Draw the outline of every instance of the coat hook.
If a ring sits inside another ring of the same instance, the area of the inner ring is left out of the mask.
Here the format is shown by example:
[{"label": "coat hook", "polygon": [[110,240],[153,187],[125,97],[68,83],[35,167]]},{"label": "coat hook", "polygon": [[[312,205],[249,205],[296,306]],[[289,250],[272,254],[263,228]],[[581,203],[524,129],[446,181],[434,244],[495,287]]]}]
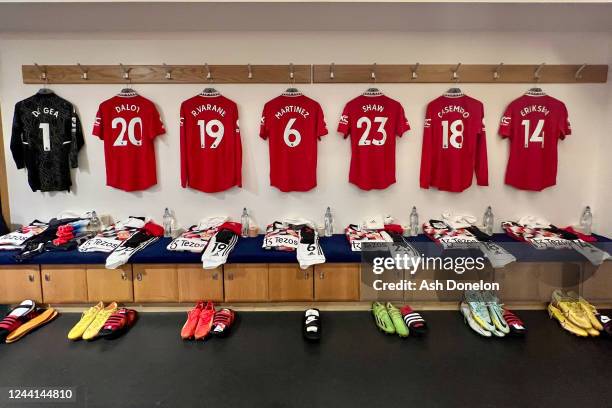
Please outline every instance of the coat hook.
[{"label": "coat hook", "polygon": [[120,67],[123,73],[122,78],[128,80],[130,79],[130,72],[131,68],[127,68],[121,63],[120,62]]},{"label": "coat hook", "polygon": [[45,65],[42,69],[37,63],[34,63],[35,67],[37,68],[40,73],[40,79],[45,81],[48,79],[47,74],[47,69]]},{"label": "coat hook", "polygon": [[500,79],[501,75],[501,69],[504,64],[502,61],[496,68],[493,75],[493,79],[498,80],[496,79]]},{"label": "coat hook", "polygon": [[377,63],[374,63],[372,66],[371,71],[370,78],[375,81],[376,81],[376,73]]},{"label": "coat hook", "polygon": [[294,68],[293,63],[290,63],[289,66],[289,76],[291,80],[294,80]]},{"label": "coat hook", "polygon": [[335,63],[332,62],[330,65],[330,79],[335,79]]},{"label": "coat hook", "polygon": [[458,63],[456,67],[451,71],[453,72],[452,79],[455,81],[459,81],[459,77],[460,78],[458,73],[460,68],[462,64],[463,63]]},{"label": "coat hook", "polygon": [[212,80],[212,77],[210,68],[208,64],[209,63],[205,63],[206,77],[207,80]]},{"label": "coat hook", "polygon": [[417,72],[419,68],[420,65],[421,64],[417,62],[415,66],[412,69],[412,76],[411,76],[413,80],[417,79],[418,78],[418,74]]},{"label": "coat hook", "polygon": [[163,66],[165,70],[165,79],[168,80],[172,80],[172,72],[173,68],[169,66],[165,63],[163,63]]},{"label": "coat hook", "polygon": [[545,64],[546,63],[541,63],[536,69],[534,73],[534,78],[537,82],[538,81],[541,79],[541,72]]},{"label": "coat hook", "polygon": [[253,77],[252,67],[250,63],[248,65],[247,63],[248,75],[248,79],[252,79]]},{"label": "coat hook", "polygon": [[89,69],[84,67],[79,63],[77,63],[77,65],[81,71],[81,79],[84,80],[88,80],[88,73]]},{"label": "coat hook", "polygon": [[577,80],[582,79],[582,73],[587,66],[586,62],[585,64],[582,64],[576,72],[575,75],[575,79]]}]

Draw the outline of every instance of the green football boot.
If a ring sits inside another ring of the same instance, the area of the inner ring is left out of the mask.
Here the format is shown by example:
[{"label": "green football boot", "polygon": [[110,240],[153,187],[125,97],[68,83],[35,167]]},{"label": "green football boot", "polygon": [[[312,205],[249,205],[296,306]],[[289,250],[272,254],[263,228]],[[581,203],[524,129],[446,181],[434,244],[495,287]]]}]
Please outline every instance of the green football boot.
[{"label": "green football boot", "polygon": [[409,337],[409,330],[405,323],[401,314],[400,310],[394,306],[391,302],[388,302],[386,306],[389,315],[393,324],[396,333],[401,337]]},{"label": "green football boot", "polygon": [[378,302],[372,302],[372,311],[377,327],[382,331],[387,334],[395,334],[395,328],[390,316],[387,310],[384,305]]}]

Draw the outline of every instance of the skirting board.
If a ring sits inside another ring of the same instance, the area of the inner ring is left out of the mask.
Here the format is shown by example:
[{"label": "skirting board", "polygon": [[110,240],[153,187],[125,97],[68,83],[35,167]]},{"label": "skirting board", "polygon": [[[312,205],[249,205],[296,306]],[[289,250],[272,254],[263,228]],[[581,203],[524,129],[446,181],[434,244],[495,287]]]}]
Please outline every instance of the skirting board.
[{"label": "skirting board", "polygon": [[[216,304],[220,307],[227,307],[235,310],[239,312],[279,312],[302,311],[311,307],[315,307],[323,311],[367,311],[371,309],[371,302],[292,302],[290,303],[239,303],[235,304],[223,303]],[[190,310],[194,304],[182,303],[168,303],[166,304],[127,304],[126,306],[143,313],[185,312]],[[458,310],[458,304],[455,302],[415,302],[410,304],[415,310],[422,311],[447,311]],[[546,309],[547,303],[532,302],[534,303],[521,302],[522,303],[508,303],[504,305],[513,310],[542,310]],[[90,304],[84,304],[80,305],[51,305],[62,313],[82,313],[84,309],[90,306]],[[612,304],[595,304],[598,309],[608,309],[612,308]],[[398,305],[403,302],[392,302]]]}]

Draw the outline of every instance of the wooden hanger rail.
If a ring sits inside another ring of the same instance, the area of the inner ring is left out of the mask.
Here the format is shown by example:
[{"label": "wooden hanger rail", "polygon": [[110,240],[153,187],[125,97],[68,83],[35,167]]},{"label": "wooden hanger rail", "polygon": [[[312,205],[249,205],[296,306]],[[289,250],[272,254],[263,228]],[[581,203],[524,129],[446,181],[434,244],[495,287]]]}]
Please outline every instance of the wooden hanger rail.
[{"label": "wooden hanger rail", "polygon": [[[573,65],[552,65],[544,64],[525,65],[493,64],[489,65],[479,64],[418,64],[392,65],[376,64],[376,83],[450,83],[454,82],[465,83],[532,83],[536,82],[541,83],[607,83],[608,66],[583,64]],[[366,83],[371,82],[372,65],[351,65],[329,64],[327,65],[313,65],[313,83]],[[535,77],[538,72],[539,80]]]},{"label": "wooden hanger rail", "polygon": [[217,84],[282,84],[293,83],[297,84],[318,83],[373,83],[372,75],[375,71],[375,83],[538,83],[542,84],[559,83],[606,83],[608,75],[608,65],[598,65],[582,64],[571,65],[533,64],[514,65],[502,63],[494,64],[405,64],[401,65],[375,64],[349,65],[344,64],[292,65],[209,65],[204,63],[200,65],[87,65],[83,64],[67,65],[22,65],[23,84],[126,84],[126,71],[131,84],[202,84],[206,83]]},{"label": "wooden hanger rail", "polygon": [[[252,83],[256,84],[277,83],[285,84],[290,83],[312,83],[311,65],[253,65],[249,64],[241,65],[209,65],[204,63],[200,65],[94,65],[78,64],[72,65],[44,65],[48,84],[126,84],[126,71],[132,84],[170,84],[174,83],[189,84],[197,84]],[[23,84],[41,84],[46,83],[40,73],[40,69],[35,65],[22,65]],[[293,79],[289,78],[293,71]],[[86,75],[83,74],[86,69]]]}]

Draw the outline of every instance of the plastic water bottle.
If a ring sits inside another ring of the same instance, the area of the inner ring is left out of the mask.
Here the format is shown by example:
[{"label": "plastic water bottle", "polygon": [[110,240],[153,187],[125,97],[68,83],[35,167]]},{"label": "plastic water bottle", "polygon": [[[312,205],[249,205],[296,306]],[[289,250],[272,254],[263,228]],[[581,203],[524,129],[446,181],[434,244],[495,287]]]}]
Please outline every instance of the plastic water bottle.
[{"label": "plastic water bottle", "polygon": [[591,211],[590,206],[586,206],[586,207],[582,214],[580,221],[580,225],[585,235],[591,235],[592,231],[592,224],[593,216]]},{"label": "plastic water bottle", "polygon": [[324,217],[324,226],[325,224],[324,232],[326,237],[331,237],[333,234],[333,219],[330,207],[327,207]]},{"label": "plastic water bottle", "polygon": [[99,232],[101,229],[101,222],[95,210],[94,209],[91,213],[89,225],[89,230],[95,232]]},{"label": "plastic water bottle", "polygon": [[410,226],[411,236],[417,236],[419,232],[419,222],[417,210],[415,206],[413,206],[410,216]]},{"label": "plastic water bottle", "polygon": [[246,210],[246,206],[243,210],[241,217],[241,237],[245,238],[248,237],[249,233],[249,217],[247,209]]},{"label": "plastic water bottle", "polygon": [[163,218],[164,237],[172,237],[172,232],[174,220],[169,208],[166,207],[164,211]]},{"label": "plastic water bottle", "polygon": [[492,212],[492,207],[488,206],[485,213],[483,217],[483,225],[485,229],[485,233],[489,235],[493,235],[494,220],[494,216]]}]

